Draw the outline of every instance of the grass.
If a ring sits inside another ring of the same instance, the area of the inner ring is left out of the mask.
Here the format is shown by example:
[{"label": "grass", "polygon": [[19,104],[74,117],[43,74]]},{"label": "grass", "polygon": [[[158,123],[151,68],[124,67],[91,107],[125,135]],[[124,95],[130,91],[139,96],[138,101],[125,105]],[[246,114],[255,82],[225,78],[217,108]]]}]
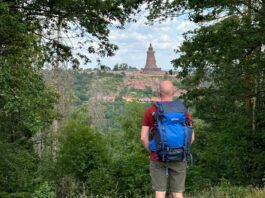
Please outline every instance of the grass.
[{"label": "grass", "polygon": [[265,189],[261,189],[261,190],[243,187],[231,187],[227,188],[219,187],[215,187],[207,191],[203,191],[201,194],[191,195],[187,195],[184,197],[189,198],[265,198]]}]

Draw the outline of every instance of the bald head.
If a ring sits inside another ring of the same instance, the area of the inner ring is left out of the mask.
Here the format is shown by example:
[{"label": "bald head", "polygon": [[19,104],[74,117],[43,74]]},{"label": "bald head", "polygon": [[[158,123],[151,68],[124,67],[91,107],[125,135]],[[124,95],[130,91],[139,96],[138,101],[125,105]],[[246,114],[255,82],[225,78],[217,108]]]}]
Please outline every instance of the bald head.
[{"label": "bald head", "polygon": [[160,84],[159,89],[160,94],[161,98],[170,97],[174,98],[173,97],[175,93],[176,91],[176,90],[171,81],[167,80],[165,81],[164,81]]}]

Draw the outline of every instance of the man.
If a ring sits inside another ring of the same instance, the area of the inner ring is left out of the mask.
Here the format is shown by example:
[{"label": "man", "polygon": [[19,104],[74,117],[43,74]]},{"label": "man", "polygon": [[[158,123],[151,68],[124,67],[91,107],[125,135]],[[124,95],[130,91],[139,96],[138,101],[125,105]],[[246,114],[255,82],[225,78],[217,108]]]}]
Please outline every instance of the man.
[{"label": "man", "polygon": [[[150,153],[150,172],[152,183],[152,187],[155,191],[155,198],[165,198],[167,187],[167,180],[169,180],[170,186],[171,191],[173,195],[173,198],[183,198],[183,193],[185,189],[186,169],[186,161],[180,162],[174,162],[162,163],[157,156],[156,152],[149,152],[149,133],[154,129],[154,125],[155,121],[151,113],[156,111],[156,108],[153,104],[145,113],[142,125],[141,134],[141,141],[146,150]],[[173,97],[176,91],[176,90],[171,81],[163,81],[159,87],[160,98],[161,102],[168,102],[173,101]],[[191,126],[192,119],[188,111],[185,113],[188,121]],[[192,142],[195,140],[194,131],[192,134]]]}]

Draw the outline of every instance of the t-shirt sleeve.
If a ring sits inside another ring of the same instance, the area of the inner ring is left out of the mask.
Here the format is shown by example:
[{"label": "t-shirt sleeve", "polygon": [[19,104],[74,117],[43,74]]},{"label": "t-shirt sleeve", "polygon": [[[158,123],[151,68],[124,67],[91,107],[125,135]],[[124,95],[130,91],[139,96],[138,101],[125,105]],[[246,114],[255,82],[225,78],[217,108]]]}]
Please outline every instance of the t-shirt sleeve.
[{"label": "t-shirt sleeve", "polygon": [[152,127],[154,124],[154,119],[152,115],[152,111],[153,112],[155,111],[155,107],[153,106],[152,106],[148,108],[145,113],[144,116],[142,123],[142,126],[147,126]]},{"label": "t-shirt sleeve", "polygon": [[144,115],[144,117],[142,122],[142,126],[151,126],[150,117],[150,113],[149,109],[147,110],[146,111]]},{"label": "t-shirt sleeve", "polygon": [[190,126],[192,123],[192,118],[189,111],[187,110],[185,114],[186,114],[187,121]]}]

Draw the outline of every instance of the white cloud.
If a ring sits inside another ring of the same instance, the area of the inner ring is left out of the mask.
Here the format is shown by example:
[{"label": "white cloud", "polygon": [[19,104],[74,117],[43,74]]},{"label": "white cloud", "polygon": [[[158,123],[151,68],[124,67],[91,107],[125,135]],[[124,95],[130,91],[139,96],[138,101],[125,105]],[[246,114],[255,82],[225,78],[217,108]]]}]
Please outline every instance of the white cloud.
[{"label": "white cloud", "polygon": [[143,15],[136,23],[127,24],[124,29],[111,29],[110,36],[110,41],[115,44],[119,45],[119,49],[114,57],[108,57],[102,59],[102,63],[108,65],[112,67],[117,63],[127,63],[130,65],[140,68],[145,65],[146,57],[146,52],[149,46],[150,41],[154,48],[156,56],[157,64],[161,67],[165,69],[172,68],[170,61],[176,57],[174,50],[178,48],[181,44],[183,42],[183,38],[182,34],[187,31],[196,28],[194,24],[186,20],[179,18],[175,18],[172,20],[168,20],[160,24],[158,23],[151,26],[145,24],[146,20]]},{"label": "white cloud", "polygon": [[178,24],[177,23],[176,30],[176,31],[184,33],[185,32],[188,30],[193,29],[195,28],[195,24],[189,21],[185,21],[187,20],[183,21]]}]

